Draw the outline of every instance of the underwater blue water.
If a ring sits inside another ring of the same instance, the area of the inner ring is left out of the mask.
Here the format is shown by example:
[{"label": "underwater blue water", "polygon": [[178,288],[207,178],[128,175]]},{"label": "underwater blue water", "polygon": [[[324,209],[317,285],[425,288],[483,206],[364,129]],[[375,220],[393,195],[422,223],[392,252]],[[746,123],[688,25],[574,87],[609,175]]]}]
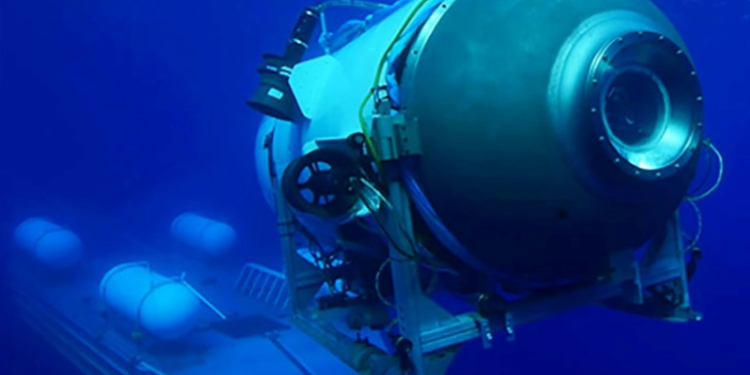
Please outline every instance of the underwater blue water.
[{"label": "underwater blue water", "polygon": [[[259,116],[243,104],[259,80],[255,71],[262,53],[280,50],[305,0],[144,1],[2,0],[0,11],[0,238],[4,278],[10,235],[20,213],[34,210],[25,201],[39,199],[106,213],[129,224],[127,230],[142,239],[155,238],[163,231],[160,225],[182,211],[194,209],[221,216],[233,224],[249,249],[255,249],[254,260],[278,266],[281,258],[273,215],[261,195],[255,178],[253,149]],[[693,303],[706,316],[702,322],[682,325],[651,321],[597,308],[580,310],[519,328],[516,342],[482,350],[478,342],[468,343],[459,355],[452,374],[572,373],[579,374],[745,374],[750,360],[750,326],[745,309],[750,305],[750,206],[748,178],[750,166],[750,0],[711,0],[675,1],[661,0],[657,2],[681,31],[694,56],[705,91],[708,133],[726,159],[726,179],[716,194],[703,202],[705,256],[692,283]],[[75,370],[20,325],[7,300],[7,285],[0,281],[0,374],[75,374]]]}]

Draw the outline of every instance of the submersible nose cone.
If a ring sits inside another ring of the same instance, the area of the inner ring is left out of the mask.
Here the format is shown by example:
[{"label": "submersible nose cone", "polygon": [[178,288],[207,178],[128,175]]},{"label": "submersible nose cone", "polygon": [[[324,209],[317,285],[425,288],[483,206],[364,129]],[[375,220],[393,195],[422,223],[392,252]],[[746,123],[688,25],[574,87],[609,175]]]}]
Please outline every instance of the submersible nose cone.
[{"label": "submersible nose cone", "polygon": [[[610,271],[609,254],[642,245],[671,217],[687,190],[697,166],[702,108],[695,69],[679,34],[657,7],[647,0],[623,0],[497,1],[463,0],[450,2],[426,23],[407,50],[420,52],[406,55],[401,82],[406,119],[418,123],[422,152],[419,170],[424,193],[445,225],[476,258],[509,276],[546,283],[592,280]],[[673,117],[663,121],[667,113],[658,103],[669,103]],[[663,140],[675,139],[675,146]]]}]

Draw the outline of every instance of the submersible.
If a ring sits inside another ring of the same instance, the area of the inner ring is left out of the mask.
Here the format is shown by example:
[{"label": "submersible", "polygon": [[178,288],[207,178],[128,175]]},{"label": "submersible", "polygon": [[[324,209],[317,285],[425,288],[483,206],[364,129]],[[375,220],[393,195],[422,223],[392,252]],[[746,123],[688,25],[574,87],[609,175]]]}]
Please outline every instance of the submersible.
[{"label": "submersible", "polygon": [[[433,355],[451,356],[450,348],[469,339],[482,338],[488,345],[497,330],[512,334],[514,325],[593,303],[658,318],[688,321],[698,317],[689,304],[685,255],[696,251],[695,243],[683,244],[677,209],[685,200],[695,207],[695,197],[687,196],[703,151],[719,152],[704,136],[703,95],[696,67],[680,34],[654,4],[645,0],[504,0],[415,0],[386,5],[361,1],[330,1],[304,9],[282,55],[264,55],[260,85],[247,104],[264,114],[256,143],[257,174],[268,202],[277,210],[294,316],[298,325],[358,370],[381,364],[388,371],[440,374],[451,360],[436,360]],[[341,343],[336,334],[323,330],[313,311],[344,308],[349,317],[378,316],[377,311],[388,310],[397,318],[398,328],[378,319],[364,323],[391,338],[386,348]],[[334,6],[362,7],[374,10],[366,19],[347,22],[336,32],[329,32],[324,14]],[[446,293],[464,300],[474,298],[476,310],[460,315],[449,314],[431,299],[434,293]],[[332,291],[325,304],[313,299],[315,286],[340,282],[349,287]],[[300,265],[300,241],[315,254],[312,264]],[[308,51],[316,27],[321,25],[320,52]]]}]

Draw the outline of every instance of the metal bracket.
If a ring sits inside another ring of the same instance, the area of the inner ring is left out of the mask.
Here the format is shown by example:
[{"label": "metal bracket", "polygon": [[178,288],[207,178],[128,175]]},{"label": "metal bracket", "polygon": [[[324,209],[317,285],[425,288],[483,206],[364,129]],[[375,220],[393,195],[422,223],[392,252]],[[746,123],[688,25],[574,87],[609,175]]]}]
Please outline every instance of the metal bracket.
[{"label": "metal bracket", "polygon": [[635,260],[635,251],[623,251],[610,255],[610,264],[615,271],[611,278],[611,282],[620,284],[622,288],[622,298],[630,303],[639,304],[643,304],[643,290],[641,276],[640,267]]},{"label": "metal bracket", "polygon": [[[608,299],[603,302],[606,307],[652,318],[683,322],[700,320],[703,316],[691,309],[685,259],[685,249],[682,242],[679,216],[676,212],[671,219],[667,222],[659,236],[648,249],[641,264],[635,266],[633,278],[623,284],[622,295]],[[673,297],[665,298],[658,291],[666,291]],[[644,288],[651,292],[650,296],[644,295]]]},{"label": "metal bracket", "polygon": [[373,134],[377,151],[381,161],[386,162],[409,156],[420,155],[422,151],[417,120],[415,119],[409,120],[400,112],[392,113],[391,102],[386,98],[380,100],[377,104],[377,111],[373,119]]}]

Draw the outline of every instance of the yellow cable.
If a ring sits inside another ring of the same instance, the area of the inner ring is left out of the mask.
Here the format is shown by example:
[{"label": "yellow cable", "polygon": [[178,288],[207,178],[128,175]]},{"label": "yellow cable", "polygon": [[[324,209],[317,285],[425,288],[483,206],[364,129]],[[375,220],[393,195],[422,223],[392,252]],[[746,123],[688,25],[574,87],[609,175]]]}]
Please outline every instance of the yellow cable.
[{"label": "yellow cable", "polygon": [[380,173],[382,173],[382,168],[379,156],[370,136],[364,113],[364,109],[368,102],[372,97],[374,91],[377,90],[378,86],[384,67],[386,61],[389,54],[417,13],[424,5],[429,0],[419,0],[419,2],[413,9],[380,59],[377,72],[374,80],[372,90],[368,91],[361,104],[359,110],[359,119],[363,135],[364,135],[368,150],[373,157]]}]

